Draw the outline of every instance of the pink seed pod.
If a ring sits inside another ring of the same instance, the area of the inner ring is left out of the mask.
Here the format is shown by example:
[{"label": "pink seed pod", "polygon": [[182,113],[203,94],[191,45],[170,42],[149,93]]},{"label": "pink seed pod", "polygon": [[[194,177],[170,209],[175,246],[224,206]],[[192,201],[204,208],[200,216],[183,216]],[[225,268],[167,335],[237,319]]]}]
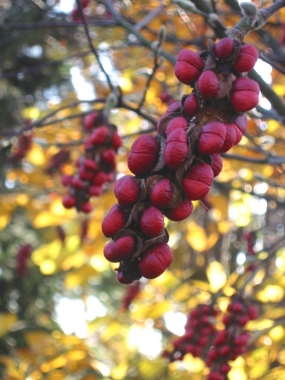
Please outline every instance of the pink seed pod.
[{"label": "pink seed pod", "polygon": [[192,116],[196,115],[197,111],[198,111],[199,103],[197,95],[194,93],[189,95],[184,99],[183,104],[184,111],[190,116]]},{"label": "pink seed pod", "polygon": [[200,135],[198,141],[197,147],[199,152],[203,154],[208,154],[219,153],[224,143],[226,134],[226,128],[223,123],[216,121],[212,121],[214,122],[210,122],[204,126]]},{"label": "pink seed pod", "polygon": [[182,49],[178,55],[176,64],[175,65],[175,74],[179,81],[185,84],[192,85],[194,84],[200,75],[204,67],[204,63],[200,56],[196,53],[192,51],[187,49]]},{"label": "pink seed pod", "polygon": [[183,179],[182,184],[182,188],[185,195],[188,200],[198,200],[206,196],[210,189],[211,185],[213,181],[214,175],[212,168],[208,164],[204,163],[199,163],[190,167],[186,173]]},{"label": "pink seed pod", "polygon": [[156,183],[156,184],[153,188],[150,195],[150,199],[154,206],[158,208],[162,208],[162,209],[166,207],[171,203],[173,196],[173,192],[171,187],[171,183],[169,179],[165,178]]},{"label": "pink seed pod", "polygon": [[104,143],[108,135],[109,131],[107,127],[105,126],[101,126],[97,128],[91,133],[91,134],[88,139],[91,143],[95,145],[99,145]]},{"label": "pink seed pod", "polygon": [[90,213],[93,209],[93,207],[91,203],[90,202],[86,202],[84,203],[83,203],[81,207],[81,211],[83,211],[85,213]]},{"label": "pink seed pod", "polygon": [[139,185],[137,181],[133,176],[129,175],[125,175],[119,179],[118,180],[115,184],[114,191],[115,195],[118,200],[118,203],[122,206],[126,207],[134,205],[138,200],[139,199],[140,191]]},{"label": "pink seed pod", "polygon": [[214,175],[214,177],[218,176],[222,170],[223,166],[223,163],[221,155],[217,153],[213,154],[212,153],[211,160],[211,167],[213,171]]},{"label": "pink seed pod", "polygon": [[118,231],[123,228],[126,222],[126,217],[124,213],[118,206],[118,204],[114,204],[108,213],[103,220],[102,225],[102,231],[105,236],[110,238]]},{"label": "pink seed pod", "polygon": [[122,140],[118,133],[117,132],[113,132],[115,133],[113,134],[111,142],[113,147],[116,151],[122,146]]},{"label": "pink seed pod", "polygon": [[140,271],[142,276],[148,279],[152,279],[159,276],[168,268],[171,263],[173,259],[173,255],[171,250],[166,243],[160,243],[153,246],[145,252],[140,261],[139,266]]},{"label": "pink seed pod", "polygon": [[224,143],[220,151],[220,153],[224,153],[228,151],[235,145],[236,137],[236,132],[234,127],[230,124],[225,124],[226,130],[226,134],[225,138]]},{"label": "pink seed pod", "polygon": [[136,139],[132,146],[131,151],[128,157],[128,166],[132,173],[136,175],[141,176],[148,174],[154,167],[156,163],[158,158],[159,148],[159,144],[157,140],[153,136],[149,135],[144,135]]},{"label": "pink seed pod", "polygon": [[193,206],[192,202],[187,199],[184,199],[178,206],[173,209],[169,211],[165,212],[165,216],[172,221],[181,221],[185,219],[189,216],[190,216],[193,210]]},{"label": "pink seed pod", "polygon": [[98,113],[97,112],[93,112],[91,113],[85,117],[84,122],[85,127],[89,130],[91,130],[94,126],[94,122],[98,115]]},{"label": "pink seed pod", "polygon": [[166,140],[166,145],[164,153],[164,159],[167,166],[172,170],[177,169],[183,162],[187,156],[189,149],[186,132],[185,133],[184,129],[179,128],[172,131],[168,136]]},{"label": "pink seed pod", "polygon": [[95,175],[92,181],[92,184],[96,186],[102,186],[107,180],[107,175],[106,173],[102,171],[98,171]]},{"label": "pink seed pod", "polygon": [[233,52],[234,48],[234,43],[232,39],[230,38],[222,38],[219,42],[214,45],[214,53],[217,59],[218,58],[220,60],[224,60],[230,57],[230,56]]},{"label": "pink seed pod", "polygon": [[239,143],[246,131],[247,127],[247,117],[245,113],[234,120],[233,124],[232,124],[235,129],[236,133],[236,136],[235,145]]},{"label": "pink seed pod", "polygon": [[180,116],[172,119],[168,124],[166,128],[165,135],[166,133],[166,137],[167,136],[176,129],[181,128],[186,130],[188,126],[188,122],[184,117]]},{"label": "pink seed pod", "polygon": [[102,194],[103,190],[104,189],[100,186],[91,185],[89,188],[88,192],[90,196],[98,196]]},{"label": "pink seed pod", "polygon": [[116,162],[116,153],[113,149],[109,148],[111,149],[107,149],[102,153],[102,157],[106,164],[110,165],[113,168],[115,168]]},{"label": "pink seed pod", "polygon": [[219,87],[219,82],[218,78],[214,72],[210,70],[207,70],[201,74],[197,82],[197,87],[200,94],[205,100],[213,100],[217,96]]},{"label": "pink seed pod", "polygon": [[76,204],[76,199],[72,196],[69,194],[67,194],[63,197],[62,202],[63,206],[67,209],[73,208]]},{"label": "pink seed pod", "polygon": [[139,222],[141,230],[145,235],[153,237],[158,235],[163,231],[164,227],[164,218],[162,212],[155,207],[151,206],[144,211],[141,216]]},{"label": "pink seed pod", "polygon": [[121,238],[120,238],[114,242],[110,242],[105,246],[104,251],[104,255],[107,260],[111,262],[117,262],[125,260],[129,258],[133,252],[135,247],[135,241],[134,237],[130,236],[126,236]]},{"label": "pink seed pod", "polygon": [[252,70],[257,60],[259,55],[258,51],[254,45],[251,45],[247,44],[242,46],[241,47],[235,63],[233,67],[236,71],[240,73],[245,72]]},{"label": "pink seed pod", "polygon": [[255,81],[246,77],[239,77],[234,81],[232,89],[232,94],[230,100],[231,104],[235,111],[240,112],[245,112],[250,110],[258,104],[259,92],[260,91],[258,83]]}]

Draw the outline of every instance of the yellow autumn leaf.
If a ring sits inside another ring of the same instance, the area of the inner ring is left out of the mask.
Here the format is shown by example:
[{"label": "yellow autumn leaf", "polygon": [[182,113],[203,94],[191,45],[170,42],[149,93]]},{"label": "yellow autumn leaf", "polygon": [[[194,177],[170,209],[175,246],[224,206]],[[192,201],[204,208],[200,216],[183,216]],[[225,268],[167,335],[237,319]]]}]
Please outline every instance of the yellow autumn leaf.
[{"label": "yellow autumn leaf", "polygon": [[227,280],[227,276],[223,267],[221,263],[216,261],[210,263],[207,268],[206,271],[208,279],[210,284],[211,290],[214,294],[215,293],[225,285]]},{"label": "yellow autumn leaf", "polygon": [[200,226],[194,222],[189,222],[187,226],[187,233],[186,237],[187,241],[192,248],[199,252],[202,252],[210,249],[214,246],[217,241],[219,236],[218,233],[214,232],[207,236],[205,229]]},{"label": "yellow autumn leaf", "polygon": [[17,322],[18,319],[16,314],[8,313],[0,313],[0,337],[1,337],[8,333],[13,325]]}]

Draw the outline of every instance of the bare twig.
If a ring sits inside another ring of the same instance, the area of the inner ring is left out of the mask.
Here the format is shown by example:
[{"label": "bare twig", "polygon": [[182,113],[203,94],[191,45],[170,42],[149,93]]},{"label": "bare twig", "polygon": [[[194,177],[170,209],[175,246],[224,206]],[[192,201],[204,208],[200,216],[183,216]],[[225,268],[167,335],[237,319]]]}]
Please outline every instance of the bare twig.
[{"label": "bare twig", "polygon": [[110,78],[101,62],[99,55],[96,49],[93,44],[92,40],[90,36],[89,30],[83,10],[82,5],[80,0],[76,0],[77,5],[79,10],[80,15],[82,19],[85,31],[89,44],[91,50],[95,56],[98,62],[101,69],[105,76],[111,91],[114,92],[114,87],[110,79]]}]

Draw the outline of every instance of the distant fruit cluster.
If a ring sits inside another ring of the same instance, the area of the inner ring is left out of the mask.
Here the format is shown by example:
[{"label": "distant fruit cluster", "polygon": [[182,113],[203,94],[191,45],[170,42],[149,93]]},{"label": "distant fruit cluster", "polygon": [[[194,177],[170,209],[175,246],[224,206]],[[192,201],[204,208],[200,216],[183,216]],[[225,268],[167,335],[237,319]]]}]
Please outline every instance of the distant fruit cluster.
[{"label": "distant fruit cluster", "polygon": [[75,207],[79,211],[86,213],[92,212],[92,206],[90,202],[90,197],[94,196],[98,196],[103,192],[105,183],[114,181],[114,175],[116,167],[116,155],[118,150],[122,143],[121,139],[114,125],[109,123],[102,112],[94,112],[87,116],[85,120],[85,128],[89,131],[89,135],[86,139],[84,144],[85,152],[77,159],[76,164],[78,170],[76,174],[72,175],[62,175],[62,184],[67,187],[68,193],[63,198],[62,202],[64,207],[68,209]]},{"label": "distant fruit cluster", "polygon": [[165,350],[161,355],[172,361],[179,360],[183,360],[185,354],[190,353],[195,357],[200,357],[205,347],[210,345],[216,332],[215,322],[215,318],[218,314],[219,310],[211,305],[199,305],[189,313],[185,327],[185,333],[180,337],[172,341],[173,349],[172,351]]},{"label": "distant fruit cluster", "polygon": [[[71,13],[71,19],[74,21],[80,21],[82,20],[79,8],[76,6]],[[84,9],[88,7],[89,3],[90,0],[81,0],[82,9],[84,10]]]},{"label": "distant fruit cluster", "polygon": [[211,305],[199,305],[190,312],[186,322],[184,335],[176,339],[172,343],[173,349],[163,351],[162,355],[171,361],[182,360],[186,353],[191,353],[193,357],[200,357],[204,359],[207,366],[210,370],[206,378],[208,380],[227,380],[227,375],[231,368],[229,361],[233,361],[240,355],[246,352],[250,335],[249,331],[245,330],[244,326],[251,320],[258,318],[258,309],[252,305],[247,305],[243,299],[236,293],[232,298],[226,312],[223,316],[222,321],[224,325],[224,329],[220,330],[216,330],[216,318],[219,313],[218,309]]},{"label": "distant fruit cluster", "polygon": [[217,43],[210,42],[209,50],[200,54],[184,48],[179,54],[175,67],[175,73],[179,81],[192,87],[192,93],[182,97],[181,102],[173,102],[157,123],[157,136],[146,135],[140,136],[133,144],[128,159],[128,168],[134,175],[127,175],[119,179],[115,186],[115,195],[119,202],[112,207],[102,223],[102,230],[105,236],[113,239],[105,247],[104,254],[108,261],[119,263],[117,279],[122,283],[127,284],[143,276],[150,279],[160,276],[172,263],[172,252],[167,244],[168,234],[164,227],[164,216],[173,221],[180,221],[186,218],[192,213],[193,207],[192,201],[199,200],[207,195],[214,179],[220,172],[223,164],[221,155],[239,143],[247,128],[247,116],[243,113],[258,105],[259,87],[256,82],[246,77],[246,72],[252,69],[258,57],[258,50],[252,45],[241,45],[240,41],[224,38]]},{"label": "distant fruit cluster", "polygon": [[210,372],[207,377],[207,380],[227,380],[227,373],[230,371],[231,367],[228,362],[233,361],[240,355],[247,351],[248,343],[250,336],[250,332],[244,329],[244,326],[251,320],[255,320],[258,316],[258,309],[253,305],[247,305],[239,295],[233,295],[231,302],[228,306],[227,311],[223,318],[224,329],[217,332],[207,356],[206,365],[210,368]]},{"label": "distant fruit cluster", "polygon": [[[12,147],[11,154],[8,158],[7,162],[11,164],[15,164],[20,162],[27,154],[31,147],[33,142],[33,134],[32,132],[28,132],[21,135],[17,138],[17,143]],[[28,122],[24,124],[28,125]]]}]

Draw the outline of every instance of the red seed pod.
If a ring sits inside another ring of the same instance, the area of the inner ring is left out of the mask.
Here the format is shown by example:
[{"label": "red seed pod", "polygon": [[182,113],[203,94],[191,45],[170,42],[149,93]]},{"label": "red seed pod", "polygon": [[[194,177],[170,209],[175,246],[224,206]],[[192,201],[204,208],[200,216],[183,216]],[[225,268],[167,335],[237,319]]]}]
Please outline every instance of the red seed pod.
[{"label": "red seed pod", "polygon": [[71,175],[64,175],[61,177],[61,181],[64,186],[69,186],[67,185],[71,184],[73,176]]},{"label": "red seed pod", "polygon": [[116,132],[115,131],[112,137],[112,142],[113,148],[117,151],[122,145],[122,140],[118,133]]},{"label": "red seed pod", "polygon": [[91,134],[88,139],[93,145],[99,145],[104,143],[109,133],[109,131],[108,127],[104,126],[99,126],[101,127],[96,128]]},{"label": "red seed pod", "polygon": [[214,177],[218,176],[222,170],[223,166],[223,163],[221,155],[217,153],[213,153],[211,157],[211,167],[213,171],[214,175]]},{"label": "red seed pod", "polygon": [[169,105],[166,111],[166,114],[169,114],[175,111],[178,111],[180,109],[181,105],[182,104],[178,101],[176,101]]},{"label": "red seed pod", "polygon": [[211,185],[213,181],[214,175],[212,168],[208,164],[204,163],[199,163],[190,167],[186,173],[183,179],[182,184],[182,188],[185,195],[188,200],[198,200],[204,197],[209,192]]},{"label": "red seed pod", "polygon": [[69,194],[67,194],[63,197],[62,202],[63,206],[68,209],[73,208],[76,204],[76,199],[72,196]]},{"label": "red seed pod", "polygon": [[207,376],[207,380],[225,380],[224,375],[223,375],[218,372],[210,372]]},{"label": "red seed pod", "polygon": [[128,157],[128,166],[132,173],[136,175],[141,176],[148,174],[154,167],[156,163],[158,158],[159,148],[159,144],[157,140],[153,136],[149,135],[143,135],[138,138],[133,144],[130,153]]},{"label": "red seed pod", "polygon": [[197,147],[200,153],[204,154],[208,154],[219,153],[224,143],[226,134],[226,128],[224,124],[220,122],[216,121],[212,121],[205,125],[202,129],[202,131],[199,137]]},{"label": "red seed pod", "polygon": [[242,46],[241,47],[235,63],[233,67],[236,71],[240,73],[245,72],[252,70],[257,60],[259,55],[258,51],[255,46],[247,44]]},{"label": "red seed pod", "polygon": [[104,255],[107,260],[111,262],[117,262],[125,260],[129,258],[133,252],[135,247],[135,241],[134,237],[130,236],[126,236],[121,238],[120,238],[114,242],[110,242],[105,246],[104,251]]},{"label": "red seed pod", "polygon": [[180,116],[172,119],[167,126],[165,132],[166,136],[169,136],[171,132],[172,132],[177,129],[181,128],[185,130],[188,128],[188,122],[184,117]]},{"label": "red seed pod", "polygon": [[84,122],[85,127],[89,130],[91,130],[94,126],[94,122],[98,115],[98,113],[97,112],[93,112],[91,113],[85,117]]},{"label": "red seed pod", "polygon": [[220,151],[220,153],[224,153],[228,151],[235,145],[236,137],[236,132],[234,127],[230,124],[224,124],[226,128],[226,134],[224,143]]},{"label": "red seed pod", "polygon": [[249,306],[248,309],[248,313],[250,320],[253,320],[258,318],[258,310],[256,306]]},{"label": "red seed pod", "polygon": [[222,373],[226,374],[231,370],[231,366],[227,363],[225,363],[221,365],[220,370]]},{"label": "red seed pod", "polygon": [[83,164],[86,169],[93,170],[97,170],[98,168],[98,167],[95,161],[91,159],[86,159],[88,158],[84,159]]},{"label": "red seed pod", "polygon": [[146,279],[151,279],[155,278],[159,276],[168,268],[171,263],[173,259],[173,255],[171,250],[169,246],[165,243],[160,243],[155,245],[154,245],[144,253],[140,261],[139,265],[139,269],[143,277],[148,278]]},{"label": "red seed pod", "polygon": [[246,114],[244,114],[235,119],[233,123],[234,124],[232,124],[235,129],[236,133],[236,136],[235,145],[239,143],[246,131],[247,127],[247,118]]},{"label": "red seed pod", "polygon": [[230,100],[231,104],[235,111],[240,112],[245,112],[250,110],[255,107],[258,103],[259,93],[259,86],[257,82],[253,80],[246,77],[239,77],[234,81],[232,89],[232,94]]},{"label": "red seed pod", "polygon": [[204,67],[204,63],[200,56],[196,53],[192,51],[187,49],[182,49],[178,55],[176,64],[175,65],[175,74],[179,81],[185,84],[191,85],[195,83],[198,78]]},{"label": "red seed pod", "polygon": [[193,210],[193,206],[192,202],[187,199],[184,199],[179,205],[173,209],[164,213],[166,217],[172,221],[181,221],[185,219],[189,216],[190,216]]},{"label": "red seed pod", "polygon": [[114,242],[112,250],[113,251],[113,255],[117,257],[118,261],[125,260],[130,257],[133,252],[135,248],[136,241],[134,237],[132,236],[126,236],[121,238],[120,238]]},{"label": "red seed pod", "polygon": [[162,208],[162,209],[166,207],[171,203],[173,196],[173,191],[171,187],[171,183],[169,179],[165,178],[156,183],[156,184],[153,188],[150,195],[150,199],[154,206],[158,208]]},{"label": "red seed pod", "polygon": [[91,185],[90,187],[89,185],[89,189],[88,192],[90,196],[98,196],[102,194],[103,190],[104,189],[100,186]]},{"label": "red seed pod", "polygon": [[134,205],[138,200],[139,199],[140,191],[139,185],[137,181],[133,176],[129,175],[125,175],[118,180],[115,185],[114,190],[115,195],[118,200],[118,202],[120,205],[125,207]]},{"label": "red seed pod", "polygon": [[96,173],[92,181],[92,184],[96,186],[102,186],[107,180],[107,174],[105,172],[101,171],[100,171]]},{"label": "red seed pod", "polygon": [[85,180],[87,181],[93,179],[94,175],[94,171],[92,171],[85,169],[83,166],[79,168],[78,173],[81,180]]},{"label": "red seed pod", "polygon": [[117,280],[122,284],[130,284],[134,282],[134,280],[128,277],[124,276],[122,272],[118,271],[117,276]]},{"label": "red seed pod", "polygon": [[214,49],[214,53],[216,57],[220,60],[228,59],[233,52],[234,48],[234,43],[232,39],[230,38],[222,38],[219,42],[215,44]]},{"label": "red seed pod", "polygon": [[84,188],[84,184],[82,180],[78,177],[80,176],[73,176],[72,180],[71,181],[71,186],[77,189],[82,190]]},{"label": "red seed pod", "polygon": [[199,103],[197,95],[194,93],[190,95],[189,95],[184,99],[183,104],[184,111],[190,116],[192,116],[196,115],[197,111],[198,111]]},{"label": "red seed pod", "polygon": [[147,208],[142,214],[139,222],[141,230],[145,235],[153,237],[158,235],[163,231],[164,227],[164,218],[162,212],[155,207],[151,206],[151,207]]},{"label": "red seed pod", "polygon": [[84,203],[83,203],[81,207],[81,211],[83,211],[85,213],[90,213],[93,209],[93,207],[91,203],[90,202],[86,202]]},{"label": "red seed pod", "polygon": [[207,70],[201,74],[197,82],[197,87],[200,94],[205,100],[213,100],[217,96],[219,87],[219,82],[218,78],[214,72],[210,70]]},{"label": "red seed pod", "polygon": [[164,153],[164,159],[167,166],[172,170],[176,169],[182,164],[186,157],[189,151],[189,149],[186,132],[185,133],[184,129],[179,128],[172,131],[168,136],[166,140],[166,145]]},{"label": "red seed pod", "polygon": [[114,204],[108,213],[105,217],[102,223],[102,231],[105,236],[110,238],[118,231],[123,228],[126,222],[126,217],[124,213],[118,206],[118,204]]},{"label": "red seed pod", "polygon": [[116,163],[116,153],[113,149],[109,148],[111,149],[107,149],[102,153],[102,157],[105,162],[113,168],[115,167]]}]

